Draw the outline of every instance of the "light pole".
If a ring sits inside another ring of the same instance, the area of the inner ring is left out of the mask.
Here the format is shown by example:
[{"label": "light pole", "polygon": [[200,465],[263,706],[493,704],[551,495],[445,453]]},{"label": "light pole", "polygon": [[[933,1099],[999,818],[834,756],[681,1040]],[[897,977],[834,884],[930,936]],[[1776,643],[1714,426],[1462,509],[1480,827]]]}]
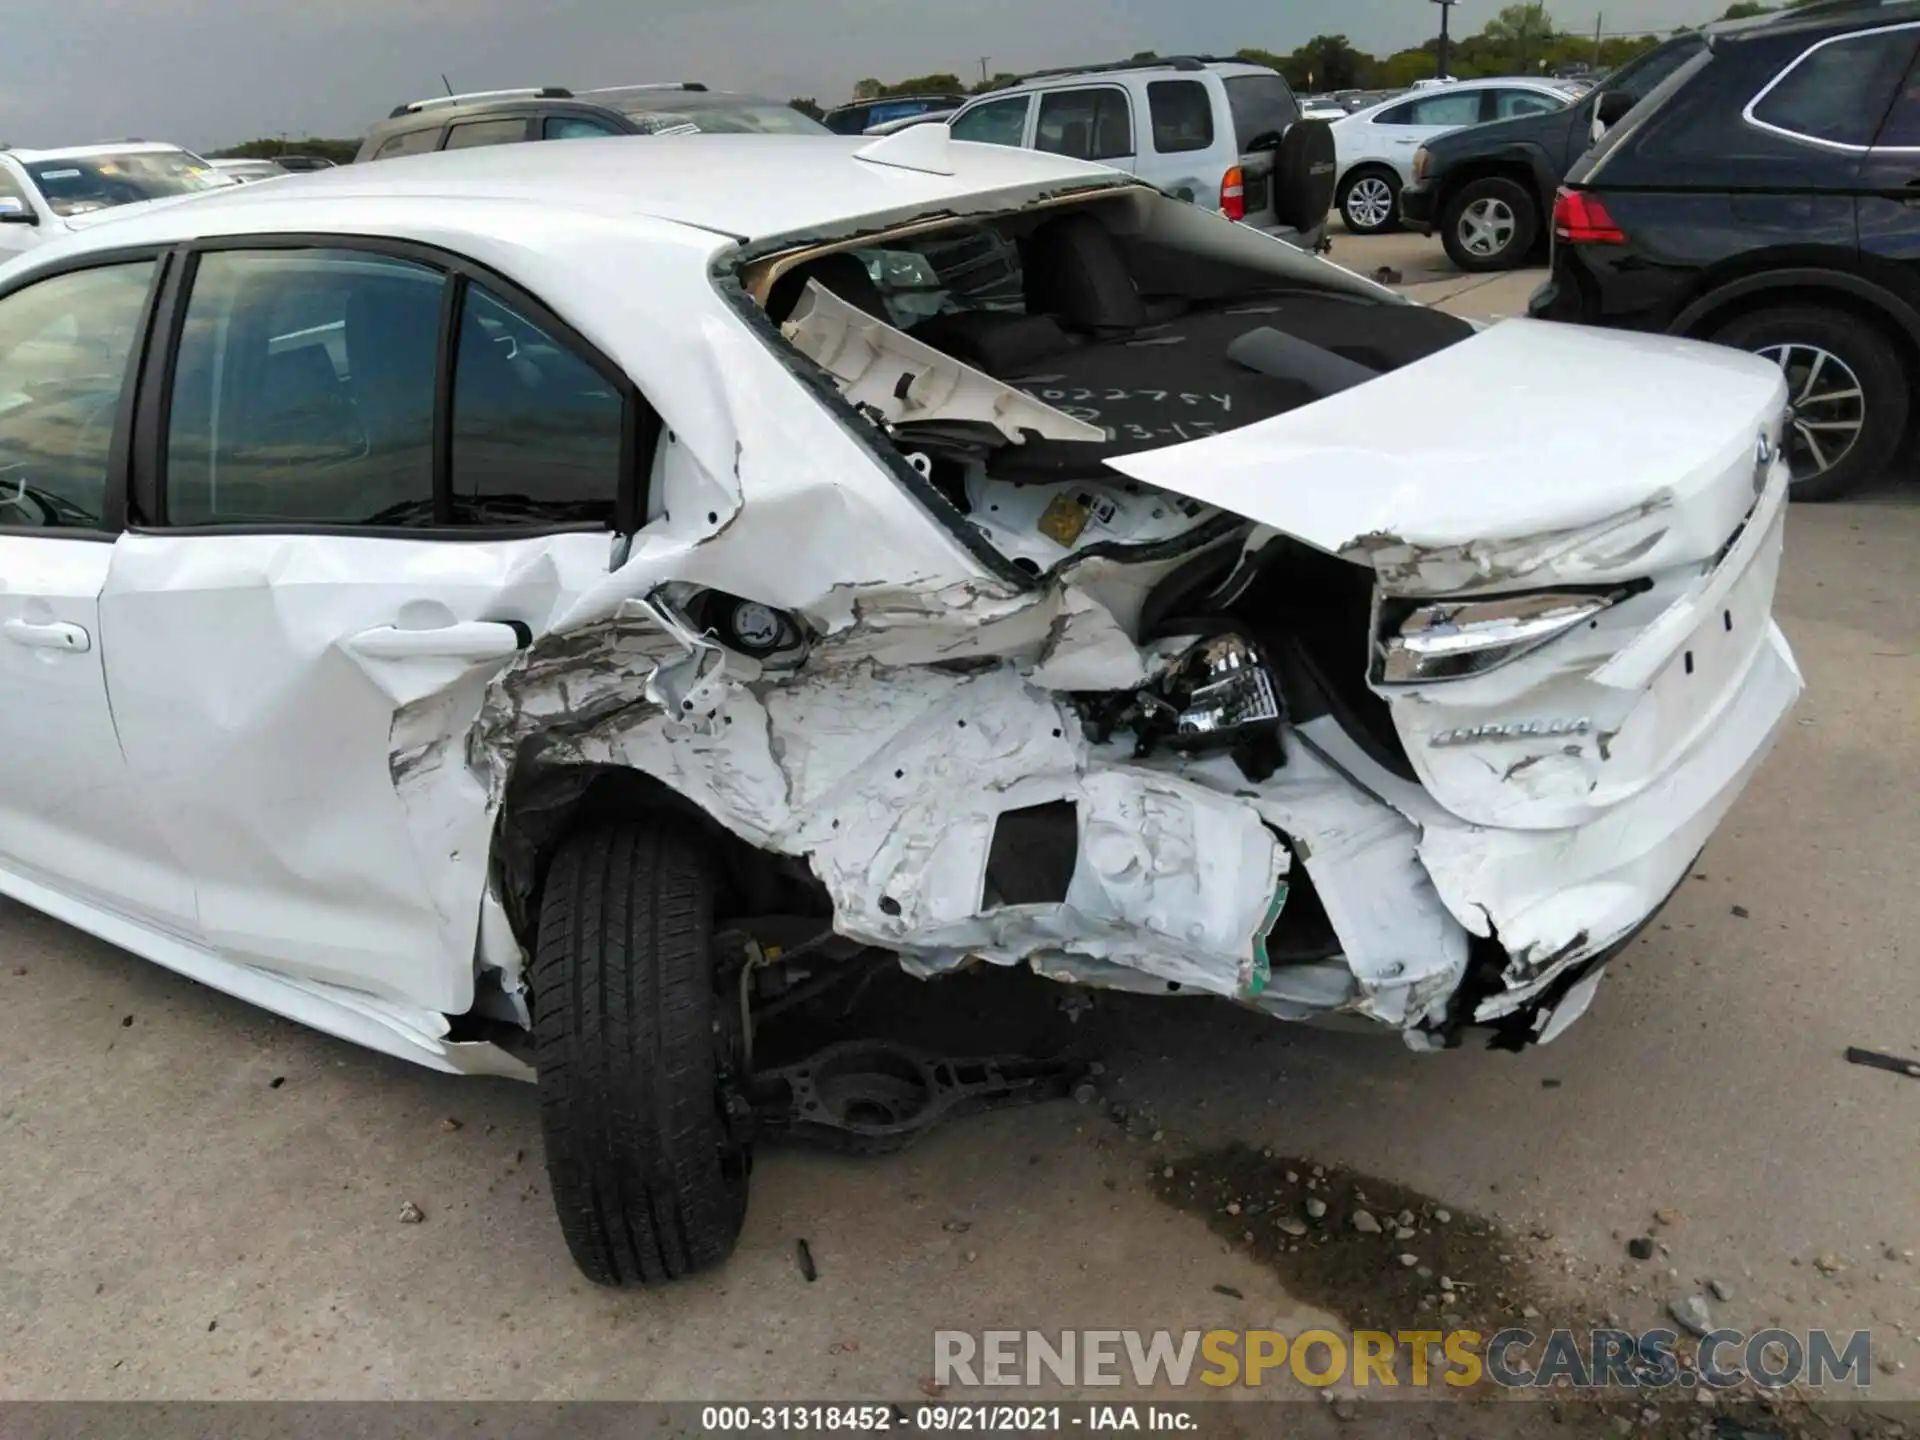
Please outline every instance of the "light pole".
[{"label": "light pole", "polygon": [[1431,0],[1442,8],[1442,17],[1438,45],[1437,68],[1436,78],[1445,80],[1448,76],[1448,69],[1450,54],[1450,42],[1449,23],[1451,7],[1459,0]]}]

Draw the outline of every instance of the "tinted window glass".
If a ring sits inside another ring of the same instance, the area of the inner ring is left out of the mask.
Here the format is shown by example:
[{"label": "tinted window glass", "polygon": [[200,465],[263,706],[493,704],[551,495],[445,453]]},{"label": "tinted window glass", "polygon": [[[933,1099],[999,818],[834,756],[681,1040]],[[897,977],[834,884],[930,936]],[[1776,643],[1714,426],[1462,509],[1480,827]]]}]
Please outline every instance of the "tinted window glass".
[{"label": "tinted window glass", "polygon": [[426,128],[409,131],[388,137],[378,148],[372,158],[378,159],[430,152],[437,148],[440,131],[438,125]]},{"label": "tinted window glass", "polygon": [[153,267],[150,261],[82,271],[42,280],[0,301],[0,526],[96,528],[103,516],[111,445],[127,364],[133,348]]},{"label": "tinted window glass", "polygon": [[496,524],[592,521],[611,525],[620,478],[623,405],[618,391],[598,371],[498,298],[476,285],[469,287],[463,308],[454,380],[451,467],[455,520],[460,523]]},{"label": "tinted window glass", "polygon": [[1858,35],[1818,46],[1799,58],[1752,108],[1753,119],[1761,123],[1809,139],[1856,146],[1872,143],[1914,52],[1914,31]]},{"label": "tinted window glass", "polygon": [[1479,123],[1483,92],[1474,90],[1465,92],[1452,91],[1411,100],[1384,112],[1375,118],[1376,124],[1438,127],[1456,127]]},{"label": "tinted window glass", "polygon": [[1151,81],[1147,87],[1155,150],[1160,153],[1179,153],[1209,149],[1215,138],[1211,98],[1205,85],[1197,80]]},{"label": "tinted window glass", "polygon": [[1496,119],[1507,119],[1528,115],[1553,112],[1564,108],[1566,100],[1531,90],[1508,89],[1497,92]]},{"label": "tinted window glass", "polygon": [[1224,82],[1233,119],[1238,150],[1245,152],[1257,138],[1275,132],[1282,132],[1301,117],[1299,104],[1287,81],[1277,74],[1247,74],[1228,77]]},{"label": "tinted window glass", "polygon": [[25,167],[52,210],[61,217],[76,216],[120,205],[232,186],[237,183],[194,154],[174,148],[72,156],[31,162]]},{"label": "tinted window glass", "polygon": [[1880,147],[1897,148],[1920,148],[1920,58],[1910,71],[1901,93],[1897,98],[1876,142]]},{"label": "tinted window glass", "polygon": [[1613,72],[1595,88],[1595,95],[1610,89],[1623,91],[1638,100],[1646,98],[1651,92],[1679,70],[1682,65],[1705,51],[1705,40],[1697,32],[1671,40]]},{"label": "tinted window glass", "polygon": [[173,524],[266,523],[430,524],[432,515],[432,424],[443,275],[428,267],[364,252],[316,250],[210,253],[200,259],[178,351],[167,447],[167,512]]},{"label": "tinted window glass", "polygon": [[1125,93],[1110,87],[1042,93],[1035,143],[1036,149],[1087,160],[1101,160],[1130,156],[1133,152],[1130,115]]},{"label": "tinted window glass", "polygon": [[983,104],[958,117],[950,128],[954,139],[1018,147],[1023,144],[1026,118],[1030,102],[1029,97],[1022,96]]},{"label": "tinted window glass", "polygon": [[609,137],[620,133],[604,123],[578,116],[550,116],[544,122],[543,135],[546,140],[560,140]]},{"label": "tinted window glass", "polygon": [[457,123],[450,128],[445,148],[451,150],[520,142],[526,139],[526,121],[522,118]]}]

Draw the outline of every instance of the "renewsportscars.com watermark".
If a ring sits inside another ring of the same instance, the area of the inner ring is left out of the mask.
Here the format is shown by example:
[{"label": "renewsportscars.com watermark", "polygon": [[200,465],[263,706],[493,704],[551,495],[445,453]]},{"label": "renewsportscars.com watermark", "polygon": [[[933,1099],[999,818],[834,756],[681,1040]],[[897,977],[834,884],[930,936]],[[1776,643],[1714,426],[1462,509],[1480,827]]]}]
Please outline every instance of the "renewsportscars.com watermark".
[{"label": "renewsportscars.com watermark", "polygon": [[1764,1388],[1870,1386],[1874,1370],[1870,1332],[1715,1331],[1700,1339],[1695,1354],[1685,1355],[1673,1330],[1558,1329],[1542,1334],[1514,1327],[1489,1335],[1473,1330],[1336,1331],[1316,1328],[1291,1335],[1270,1328],[1241,1331],[1032,1330],[935,1331],[932,1381],[941,1386],[1005,1389],[1027,1386],[1250,1387],[1291,1382],[1314,1388],[1336,1385],[1466,1389],[1486,1381],[1511,1389],[1535,1389],[1564,1384],[1580,1388],[1734,1387],[1746,1379]]}]

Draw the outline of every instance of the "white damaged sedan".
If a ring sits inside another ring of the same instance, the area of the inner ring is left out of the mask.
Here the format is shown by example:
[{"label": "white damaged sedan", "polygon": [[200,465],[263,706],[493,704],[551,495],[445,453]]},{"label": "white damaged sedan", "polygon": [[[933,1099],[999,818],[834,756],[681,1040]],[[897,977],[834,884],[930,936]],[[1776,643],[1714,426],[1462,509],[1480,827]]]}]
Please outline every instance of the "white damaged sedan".
[{"label": "white damaged sedan", "polygon": [[1481,331],[1111,171],[1036,152],[957,143],[937,124],[878,140],[708,136],[469,149],[171,203],[45,246],[0,272],[1,892],[157,962],[326,1032],[439,1069],[537,1079],[557,1209],[576,1261],[599,1283],[658,1282],[723,1259],[741,1226],[751,1142],[773,1109],[831,1112],[872,1139],[889,1091],[794,1070],[771,1103],[751,1060],[762,1007],[880,951],[928,978],[971,964],[1020,965],[1067,984],[1227,998],[1286,1020],[1363,1016],[1420,1047],[1552,1040],[1588,1006],[1606,963],[1657,911],[1761,763],[1803,683],[1771,614],[1789,478],[1777,450],[1788,398],[1777,366],[1717,347],[1514,320]]}]

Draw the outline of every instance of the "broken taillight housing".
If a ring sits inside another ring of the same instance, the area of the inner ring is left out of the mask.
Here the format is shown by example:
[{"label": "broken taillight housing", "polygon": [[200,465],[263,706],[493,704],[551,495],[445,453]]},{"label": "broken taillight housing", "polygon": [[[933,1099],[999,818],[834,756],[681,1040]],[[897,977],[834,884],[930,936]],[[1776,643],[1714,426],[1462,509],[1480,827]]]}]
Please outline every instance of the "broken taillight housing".
[{"label": "broken taillight housing", "polygon": [[1220,191],[1220,211],[1229,220],[1242,221],[1246,214],[1244,173],[1240,166],[1232,166],[1223,175]]},{"label": "broken taillight housing", "polygon": [[1614,221],[1602,201],[1591,193],[1562,188],[1556,198],[1553,219],[1554,236],[1558,241],[1568,244],[1626,244],[1627,237]]},{"label": "broken taillight housing", "polygon": [[1116,728],[1132,729],[1136,739],[1135,756],[1142,759],[1162,746],[1189,753],[1230,751],[1249,780],[1266,780],[1284,760],[1280,734],[1286,711],[1279,682],[1255,642],[1237,633],[1224,632],[1197,642],[1176,655],[1156,679],[1131,694],[1085,698],[1083,711],[1094,743],[1105,743]]},{"label": "broken taillight housing", "polygon": [[1611,592],[1548,592],[1475,601],[1451,601],[1422,604],[1410,609],[1392,605],[1383,607],[1381,629],[1375,643],[1371,677],[1377,685],[1429,683],[1468,678],[1495,670],[1536,650],[1591,619],[1630,592],[1623,590]]}]

